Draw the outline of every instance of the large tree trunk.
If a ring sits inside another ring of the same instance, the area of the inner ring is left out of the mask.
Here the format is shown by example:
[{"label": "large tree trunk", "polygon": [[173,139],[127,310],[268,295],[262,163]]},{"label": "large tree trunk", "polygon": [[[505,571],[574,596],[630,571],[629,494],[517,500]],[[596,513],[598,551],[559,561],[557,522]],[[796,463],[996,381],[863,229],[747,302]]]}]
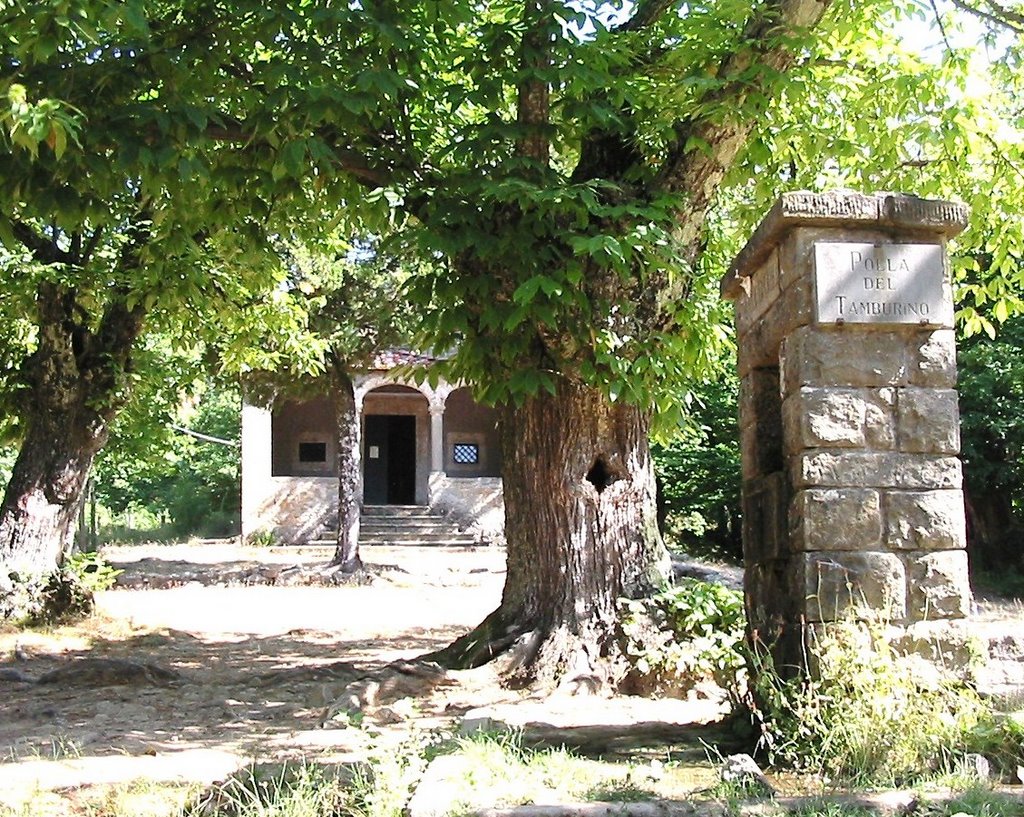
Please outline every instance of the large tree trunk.
[{"label": "large tree trunk", "polygon": [[475,630],[432,657],[450,666],[475,666],[517,643],[516,670],[544,683],[567,676],[598,675],[616,658],[620,598],[642,598],[666,583],[670,565],[657,526],[653,468],[648,445],[649,413],[634,406],[611,401],[596,389],[564,382],[554,395],[544,393],[502,410],[503,472],[508,570],[501,605]]},{"label": "large tree trunk", "polygon": [[334,369],[336,426],[337,432],[338,508],[337,546],[332,564],[340,567],[343,572],[351,573],[361,569],[362,563],[359,554],[359,535],[362,485],[359,450],[360,446],[359,419],[352,380],[348,373],[336,365]]},{"label": "large tree trunk", "polygon": [[127,310],[122,301],[108,307],[95,333],[77,322],[79,310],[73,292],[53,283],[42,283],[38,289],[39,334],[36,350],[21,365],[22,380],[26,385],[20,450],[0,508],[0,618],[17,619],[59,614],[61,605],[73,602],[61,588],[66,583],[60,572],[65,557],[73,544],[73,529],[93,459],[106,441],[110,422],[127,396],[131,349],[141,329],[141,309]]},{"label": "large tree trunk", "polygon": [[79,511],[84,489],[93,459],[105,438],[105,430],[83,423],[80,412],[73,409],[56,410],[52,407],[40,407],[39,413],[30,418],[28,433],[23,442],[0,509],[0,558],[4,567],[0,572],[0,617],[18,619],[43,615],[46,605],[59,604],[59,600],[44,597],[45,588],[52,583],[73,543],[74,523]]}]

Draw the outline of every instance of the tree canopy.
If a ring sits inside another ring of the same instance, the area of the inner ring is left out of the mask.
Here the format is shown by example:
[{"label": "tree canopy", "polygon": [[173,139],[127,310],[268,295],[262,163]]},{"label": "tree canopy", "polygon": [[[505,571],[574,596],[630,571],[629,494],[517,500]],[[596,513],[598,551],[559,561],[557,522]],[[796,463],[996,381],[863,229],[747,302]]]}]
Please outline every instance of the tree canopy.
[{"label": "tree canopy", "polygon": [[[716,283],[731,255],[772,199],[785,189],[843,186],[965,198],[975,221],[958,245],[956,273],[965,327],[978,332],[1020,310],[1021,39],[1004,25],[982,46],[973,32],[958,33],[965,5],[993,16],[986,0],[788,0],[640,1],[621,5],[579,0],[293,2],[286,7],[247,0],[56,0],[26,4],[0,0],[0,130],[0,240],[7,249],[3,366],[10,411],[31,401],[39,410],[20,431],[25,442],[0,513],[0,547],[28,553],[26,507],[37,508],[34,541],[64,529],[82,479],[131,385],[139,337],[162,322],[180,344],[230,331],[223,357],[246,365],[267,362],[252,335],[270,326],[300,337],[272,244],[310,230],[379,236],[387,254],[423,263],[408,287],[424,318],[423,338],[439,350],[455,352],[445,366],[502,409],[510,577],[491,634],[570,632],[579,640],[610,631],[617,597],[646,593],[663,577],[664,559],[653,523],[653,480],[646,440],[654,413],[670,419],[685,383],[713,361],[730,338]],[[273,354],[303,360],[311,345],[287,339]],[[939,13],[942,27],[934,49],[917,43]],[[570,638],[556,648],[555,663],[570,660]],[[70,459],[43,456],[50,449],[77,451]],[[1014,2],[998,16],[1013,23]]]},{"label": "tree canopy", "polygon": [[[42,270],[61,266],[91,331],[114,300],[154,321],[181,306],[226,320],[232,304],[250,308],[233,319],[237,329],[252,325],[252,286],[262,283],[271,218],[292,214],[307,225],[326,219],[385,237],[403,249],[440,260],[412,288],[429,315],[428,337],[440,347],[460,349],[453,367],[498,400],[551,388],[553,373],[565,369],[613,395],[670,406],[676,384],[715,353],[725,315],[713,299],[713,282],[764,206],[783,189],[841,186],[963,196],[972,205],[976,224],[957,259],[966,320],[974,330],[990,327],[977,305],[996,303],[997,320],[1017,311],[1021,225],[1012,215],[1020,189],[1019,41],[1014,6],[947,2],[936,47],[924,51],[916,41],[940,8],[918,0],[833,4],[826,27],[814,35],[784,21],[785,15],[810,13],[792,2],[679,4],[647,1],[620,9],[599,3],[367,3],[341,8],[311,2],[276,10],[256,3],[94,2],[0,4],[6,34],[0,118],[7,148],[0,157],[0,239],[22,258],[4,299],[9,349],[32,344],[31,305]],[[742,123],[751,139],[732,138],[728,175],[694,191],[680,174],[718,163],[716,140]],[[968,7],[1011,35],[955,34]],[[489,274],[454,274],[456,259],[471,261]],[[253,337],[242,330],[234,354],[253,354]],[[221,325],[207,319],[181,324],[190,334]],[[709,213],[689,226],[680,212]]]}]

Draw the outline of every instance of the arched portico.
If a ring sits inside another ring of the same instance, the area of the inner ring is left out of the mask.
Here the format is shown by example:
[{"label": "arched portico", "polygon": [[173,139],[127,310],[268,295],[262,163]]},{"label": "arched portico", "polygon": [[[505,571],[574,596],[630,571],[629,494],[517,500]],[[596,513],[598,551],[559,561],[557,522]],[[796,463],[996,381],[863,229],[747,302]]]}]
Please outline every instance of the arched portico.
[{"label": "arched portico", "polygon": [[[503,522],[496,412],[475,403],[468,389],[442,381],[435,385],[420,383],[379,369],[352,378],[359,423],[357,453],[363,484],[360,497],[364,505],[422,505],[465,521],[466,526],[479,530],[482,540],[500,539]],[[300,400],[282,400],[269,407],[243,406],[243,440],[242,517],[243,537],[268,529],[281,541],[304,541],[317,538],[332,525],[337,513],[337,435],[332,397],[328,394]]]}]

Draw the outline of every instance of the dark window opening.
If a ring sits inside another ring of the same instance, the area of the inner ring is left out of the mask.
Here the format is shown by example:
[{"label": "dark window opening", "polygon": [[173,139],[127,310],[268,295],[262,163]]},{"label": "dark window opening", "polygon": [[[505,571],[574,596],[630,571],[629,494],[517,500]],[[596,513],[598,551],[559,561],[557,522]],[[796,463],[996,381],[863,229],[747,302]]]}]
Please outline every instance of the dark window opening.
[{"label": "dark window opening", "polygon": [[609,486],[618,480],[619,476],[612,472],[608,467],[604,459],[599,456],[595,461],[586,475],[585,479],[593,485],[596,491],[600,494]]},{"label": "dark window opening", "polygon": [[326,463],[327,457],[327,446],[326,442],[300,442],[298,445],[298,461],[301,463]]},{"label": "dark window opening", "polygon": [[470,443],[457,443],[453,445],[452,459],[454,463],[459,465],[474,464],[478,464],[480,460],[479,453],[479,445]]}]

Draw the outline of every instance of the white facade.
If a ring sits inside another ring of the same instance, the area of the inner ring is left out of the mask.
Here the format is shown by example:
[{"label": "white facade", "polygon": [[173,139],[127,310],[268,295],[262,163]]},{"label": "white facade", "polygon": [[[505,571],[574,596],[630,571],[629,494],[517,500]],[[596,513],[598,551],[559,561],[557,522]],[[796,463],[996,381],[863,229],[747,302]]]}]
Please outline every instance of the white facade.
[{"label": "white facade", "polygon": [[[443,382],[434,387],[399,378],[385,370],[354,377],[356,405],[360,418],[360,471],[363,476],[364,504],[427,506],[456,520],[461,527],[473,531],[480,542],[499,542],[503,536],[504,514],[500,475],[500,455],[495,411],[475,404],[467,389]],[[282,401],[268,408],[245,402],[242,411],[242,538],[266,535],[281,543],[301,543],[315,540],[334,527],[337,517],[336,431],[330,395],[303,401]]]}]

